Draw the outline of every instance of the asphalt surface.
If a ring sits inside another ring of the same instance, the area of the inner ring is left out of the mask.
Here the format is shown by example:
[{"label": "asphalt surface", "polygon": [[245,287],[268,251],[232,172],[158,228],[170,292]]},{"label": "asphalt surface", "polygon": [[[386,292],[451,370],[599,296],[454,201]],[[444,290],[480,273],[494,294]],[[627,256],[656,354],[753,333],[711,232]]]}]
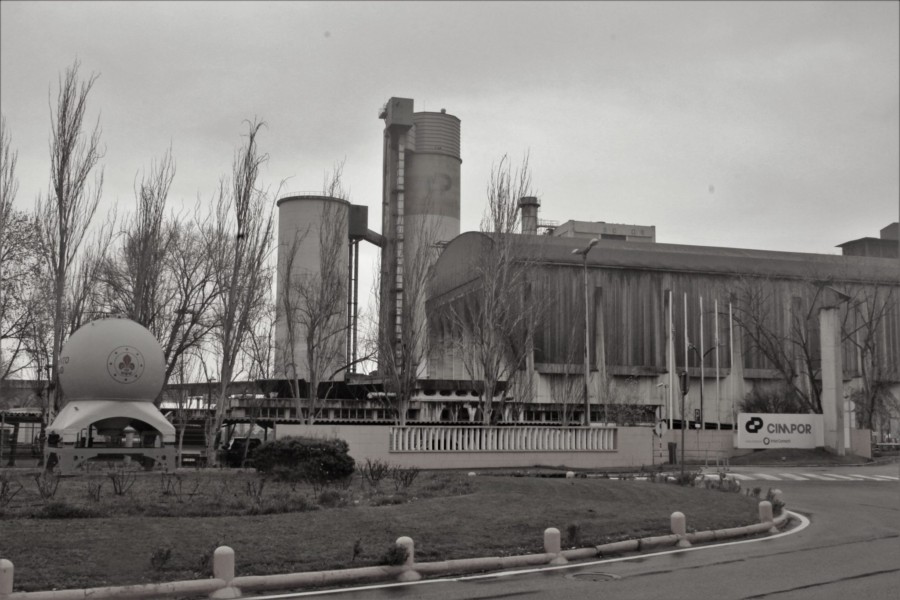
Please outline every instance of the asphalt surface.
[{"label": "asphalt surface", "polygon": [[872,466],[756,467],[735,467],[727,474],[747,485],[781,488],[789,510],[802,514],[809,520],[778,536],[628,556],[606,561],[593,561],[563,567],[422,582],[412,585],[368,586],[362,589],[249,596],[259,598],[319,597],[361,600],[366,599],[480,600],[507,598],[566,600],[589,598],[688,600],[712,598],[726,600],[826,600],[833,599],[897,600],[900,585],[900,465],[896,463]]}]

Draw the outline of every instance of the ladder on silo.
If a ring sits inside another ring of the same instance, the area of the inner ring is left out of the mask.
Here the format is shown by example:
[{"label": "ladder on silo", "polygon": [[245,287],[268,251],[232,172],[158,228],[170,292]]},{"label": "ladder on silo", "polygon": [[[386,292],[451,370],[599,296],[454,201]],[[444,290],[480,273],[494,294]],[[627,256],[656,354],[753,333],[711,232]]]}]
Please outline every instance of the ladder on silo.
[{"label": "ladder on silo", "polygon": [[402,359],[401,351],[402,347],[401,342],[402,338],[404,293],[404,224],[405,166],[405,145],[402,141],[398,143],[398,154],[396,184],[397,197],[395,231],[396,239],[395,252],[396,250],[395,291],[396,289],[394,324],[395,334],[394,343],[395,357],[398,365]]}]

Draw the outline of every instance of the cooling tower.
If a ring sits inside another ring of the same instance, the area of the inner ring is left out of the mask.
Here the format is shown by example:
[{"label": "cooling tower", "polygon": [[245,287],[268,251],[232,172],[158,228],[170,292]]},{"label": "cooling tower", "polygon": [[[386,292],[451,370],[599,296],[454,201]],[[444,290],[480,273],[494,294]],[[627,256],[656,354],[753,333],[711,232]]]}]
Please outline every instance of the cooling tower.
[{"label": "cooling tower", "polygon": [[346,336],[348,297],[348,263],[350,256],[348,237],[348,218],[351,204],[346,200],[322,195],[289,195],[278,199],[278,255],[276,291],[276,377],[310,380],[310,369],[307,336],[312,324],[315,332],[314,366],[320,381],[333,378],[337,370],[347,364]]}]

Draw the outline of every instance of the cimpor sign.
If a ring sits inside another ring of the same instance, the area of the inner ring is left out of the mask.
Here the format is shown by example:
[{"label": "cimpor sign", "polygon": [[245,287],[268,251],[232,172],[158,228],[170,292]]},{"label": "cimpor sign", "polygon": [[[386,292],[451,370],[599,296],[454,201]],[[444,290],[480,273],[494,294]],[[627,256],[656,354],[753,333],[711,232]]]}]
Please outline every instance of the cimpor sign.
[{"label": "cimpor sign", "polygon": [[824,446],[824,423],[822,414],[775,414],[742,413],[738,415],[738,426],[736,447],[760,449],[773,448],[812,448]]}]

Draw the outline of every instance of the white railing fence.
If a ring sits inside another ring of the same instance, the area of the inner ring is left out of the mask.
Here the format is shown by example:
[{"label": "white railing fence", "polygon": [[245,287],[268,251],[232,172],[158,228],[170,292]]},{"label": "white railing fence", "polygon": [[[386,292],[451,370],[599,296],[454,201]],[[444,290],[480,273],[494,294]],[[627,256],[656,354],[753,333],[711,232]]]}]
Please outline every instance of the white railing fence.
[{"label": "white railing fence", "polygon": [[432,426],[413,426],[401,427],[393,426],[390,431],[390,452],[547,452],[558,451],[613,452],[617,450],[617,430],[615,426],[586,427],[542,427],[534,426],[512,427]]}]

